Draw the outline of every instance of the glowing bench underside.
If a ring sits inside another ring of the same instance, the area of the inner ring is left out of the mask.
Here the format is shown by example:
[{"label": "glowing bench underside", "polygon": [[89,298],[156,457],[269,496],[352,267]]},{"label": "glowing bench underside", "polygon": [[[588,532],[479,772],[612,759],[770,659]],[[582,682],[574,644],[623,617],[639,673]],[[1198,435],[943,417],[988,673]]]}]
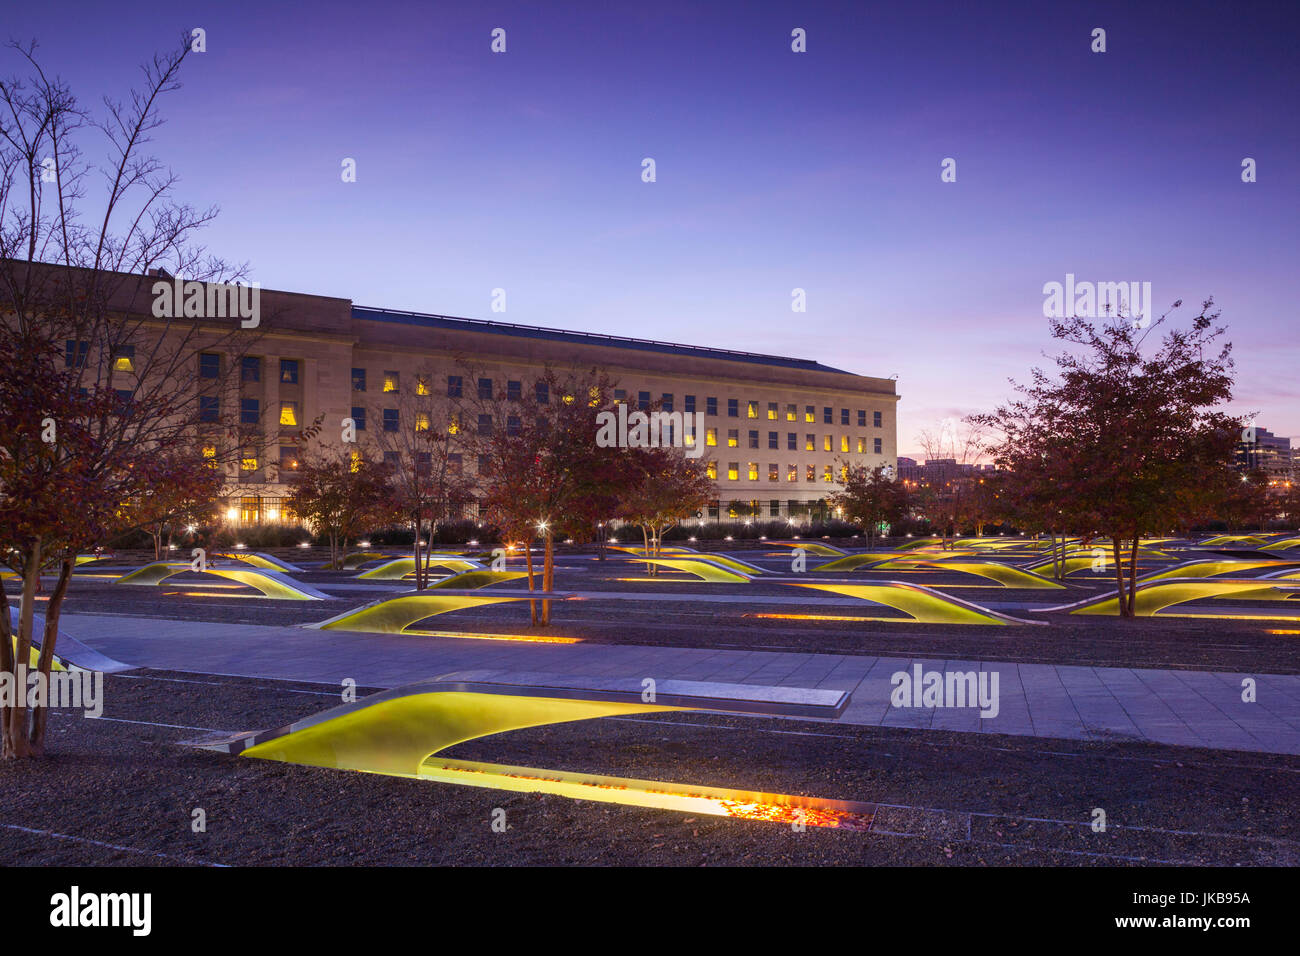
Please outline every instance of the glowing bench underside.
[{"label": "glowing bench underside", "polygon": [[[232,580],[260,591],[264,597],[283,600],[331,600],[330,596],[310,586],[294,580],[286,575],[276,571],[247,567],[222,567],[209,564],[204,570],[196,573],[207,574]],[[138,569],[118,579],[115,584],[124,585],[155,586],[175,575],[194,571],[191,564],[183,562],[157,562]]]},{"label": "glowing bench underside", "polygon": [[[1191,601],[1228,597],[1247,600],[1286,600],[1289,595],[1300,593],[1300,584],[1289,587],[1272,585],[1269,578],[1212,578],[1180,578],[1142,581],[1138,583],[1134,604],[1134,613],[1139,616],[1154,616],[1166,608]],[[1119,613],[1118,596],[1114,593],[1092,597],[1072,604],[1044,609],[1044,612],[1065,612],[1082,615],[1115,615]],[[1215,613],[1210,609],[1198,612],[1193,616],[1231,620],[1237,615]],[[1278,620],[1300,620],[1300,616],[1269,616]]]}]

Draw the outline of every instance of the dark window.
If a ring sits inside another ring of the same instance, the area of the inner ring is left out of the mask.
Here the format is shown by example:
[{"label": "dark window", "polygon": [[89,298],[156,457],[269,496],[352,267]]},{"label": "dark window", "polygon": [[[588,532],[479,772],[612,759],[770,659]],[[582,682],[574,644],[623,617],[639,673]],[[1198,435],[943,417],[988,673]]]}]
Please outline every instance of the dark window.
[{"label": "dark window", "polygon": [[826,424],[833,424],[833,411],[832,407],[824,407],[823,412],[823,422]]},{"label": "dark window", "polygon": [[258,424],[260,417],[260,404],[258,399],[252,399],[246,398],[241,400],[241,424]]},{"label": "dark window", "polygon": [[432,462],[432,457],[430,452],[417,452],[415,456],[416,471],[418,475],[427,475],[431,472]]},{"label": "dark window", "polygon": [[696,409],[696,396],[688,394],[684,396],[684,411],[687,413],[695,413]]},{"label": "dark window", "polygon": [[641,410],[645,410],[649,408],[650,402],[650,393],[647,391],[638,391],[638,408]]},{"label": "dark window", "polygon": [[355,424],[356,430],[363,431],[366,429],[366,409],[363,407],[353,406],[351,409],[351,417]]},{"label": "dark window", "polygon": [[714,416],[718,416],[718,399],[715,397],[706,397],[706,414]]},{"label": "dark window", "polygon": [[874,446],[874,454],[881,454],[883,450],[882,447],[882,438],[876,438],[873,440]]},{"label": "dark window", "polygon": [[397,432],[399,429],[399,409],[384,409],[382,413],[383,417],[383,430],[386,432]]},{"label": "dark window", "polygon": [[775,517],[780,515],[780,500],[774,499],[769,501],[769,515]]},{"label": "dark window", "polygon": [[200,378],[213,379],[220,377],[220,355],[215,353],[201,353],[199,357],[199,362]]},{"label": "dark window", "polygon": [[521,420],[518,416],[511,415],[507,417],[507,435],[516,436],[520,433],[522,425]]},{"label": "dark window", "polygon": [[508,381],[507,386],[507,398],[512,401],[520,401],[522,397],[522,383],[518,381]]},{"label": "dark window", "polygon": [[542,382],[537,382],[535,388],[535,393],[536,401],[540,404],[549,404],[549,387],[548,383]]},{"label": "dark window", "polygon": [[771,430],[768,434],[768,449],[779,449],[779,433]]},{"label": "dark window", "polygon": [[463,466],[461,453],[449,453],[447,457],[447,470],[450,475],[461,475]]},{"label": "dark window", "polygon": [[490,473],[490,460],[488,455],[477,455],[477,471],[479,475],[484,475]]},{"label": "dark window", "polygon": [[352,390],[358,392],[364,392],[367,390],[366,369],[362,368],[352,368],[351,373]]},{"label": "dark window", "polygon": [[219,420],[220,412],[220,403],[218,397],[206,396],[199,397],[199,418],[201,422],[215,422]]},{"label": "dark window", "polygon": [[244,356],[241,361],[241,377],[242,381],[255,383],[260,382],[261,359],[257,357]]},{"label": "dark window", "polygon": [[478,378],[477,389],[478,398],[486,400],[493,398],[493,384],[491,378]]},{"label": "dark window", "polygon": [[844,426],[850,425],[850,410],[842,407],[840,417],[840,424]]},{"label": "dark window", "polygon": [[383,461],[385,466],[394,471],[400,468],[400,453],[393,451],[385,451],[383,454]]},{"label": "dark window", "polygon": [[857,423],[859,427],[866,427],[866,410],[857,410]]},{"label": "dark window", "polygon": [[873,414],[873,427],[882,427],[882,412],[876,410]]},{"label": "dark window", "polygon": [[787,450],[797,450],[797,433],[787,433]]},{"label": "dark window", "polygon": [[661,406],[663,411],[668,412],[673,412],[674,396],[672,393],[663,393]]},{"label": "dark window", "polygon": [[738,399],[728,399],[728,417],[734,418],[739,417],[738,404]]},{"label": "dark window", "polygon": [[748,447],[752,449],[757,449],[759,446],[759,434],[758,430],[749,430],[748,435]]},{"label": "dark window", "polygon": [[463,381],[461,376],[447,376],[447,397],[459,398],[463,396]]},{"label": "dark window", "polygon": [[478,417],[478,434],[484,436],[491,436],[493,433],[493,422],[491,414],[480,414]]},{"label": "dark window", "polygon": [[88,356],[89,341],[65,340],[65,367],[80,367],[84,365]]},{"label": "dark window", "polygon": [[616,403],[622,403],[626,401],[626,389],[614,389],[614,398]]},{"label": "dark window", "polygon": [[281,375],[280,380],[282,384],[290,384],[295,385],[299,383],[299,361],[290,359],[281,359]]},{"label": "dark window", "polygon": [[298,465],[297,456],[297,448],[294,446],[280,446],[279,451],[279,467],[281,472],[288,472],[296,469]]}]

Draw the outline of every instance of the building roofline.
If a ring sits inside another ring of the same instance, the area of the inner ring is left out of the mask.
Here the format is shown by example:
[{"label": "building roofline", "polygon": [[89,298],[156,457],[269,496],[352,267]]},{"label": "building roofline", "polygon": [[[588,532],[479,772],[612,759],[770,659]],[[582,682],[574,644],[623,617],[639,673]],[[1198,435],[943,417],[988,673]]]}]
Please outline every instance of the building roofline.
[{"label": "building roofline", "polygon": [[435,327],[600,346],[685,355],[754,364],[759,364],[845,375],[856,375],[847,371],[827,366],[812,360],[646,339],[541,327],[478,319],[406,311],[353,304],[352,314],[354,318],[363,320],[397,322]]}]

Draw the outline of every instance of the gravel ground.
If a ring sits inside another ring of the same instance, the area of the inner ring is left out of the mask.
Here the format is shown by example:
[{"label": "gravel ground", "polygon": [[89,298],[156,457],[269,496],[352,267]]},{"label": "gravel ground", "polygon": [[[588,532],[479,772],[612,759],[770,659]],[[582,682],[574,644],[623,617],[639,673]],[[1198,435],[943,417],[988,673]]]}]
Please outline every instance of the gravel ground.
[{"label": "gravel ground", "polygon": [[[1300,759],[1128,743],[1087,743],[682,714],[605,720],[517,731],[446,750],[448,757],[882,803],[867,833],[708,817],[242,759],[176,745],[201,733],[273,727],[333,705],[335,690],[307,685],[156,672],[106,677],[106,720],[59,714],[52,719],[47,759],[0,767],[0,864],[425,864],[920,865],[1196,863],[1296,865],[1300,857],[1293,810],[1300,798]],[[1098,835],[1087,824],[1095,807],[1105,809],[1110,827]],[[495,834],[488,824],[495,807],[505,809],[509,830]],[[193,809],[206,812],[207,831],[191,832]]]}]

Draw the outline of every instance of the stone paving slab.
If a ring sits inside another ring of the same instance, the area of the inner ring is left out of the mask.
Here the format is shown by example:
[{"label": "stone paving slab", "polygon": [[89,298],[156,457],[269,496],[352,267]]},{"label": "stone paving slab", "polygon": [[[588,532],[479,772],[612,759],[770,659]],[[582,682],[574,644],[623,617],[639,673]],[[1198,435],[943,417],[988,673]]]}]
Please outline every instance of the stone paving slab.
[{"label": "stone paving slab", "polygon": [[[801,652],[578,644],[565,645],[326,631],[292,627],[168,620],[116,614],[63,614],[60,630],[98,651],[135,666],[213,674],[337,684],[348,678],[365,687],[391,687],[456,671],[490,669],[560,673],[588,676],[703,680],[849,690],[854,696],[839,723],[1090,740],[1123,740],[1300,755],[1300,675],[1250,675],[1213,672],[824,654]],[[897,673],[913,677],[916,664],[925,672],[997,674],[999,683],[998,716],[982,719],[978,707],[893,707],[890,701]],[[1257,682],[1257,703],[1241,702],[1241,679],[1250,676]]]}]

